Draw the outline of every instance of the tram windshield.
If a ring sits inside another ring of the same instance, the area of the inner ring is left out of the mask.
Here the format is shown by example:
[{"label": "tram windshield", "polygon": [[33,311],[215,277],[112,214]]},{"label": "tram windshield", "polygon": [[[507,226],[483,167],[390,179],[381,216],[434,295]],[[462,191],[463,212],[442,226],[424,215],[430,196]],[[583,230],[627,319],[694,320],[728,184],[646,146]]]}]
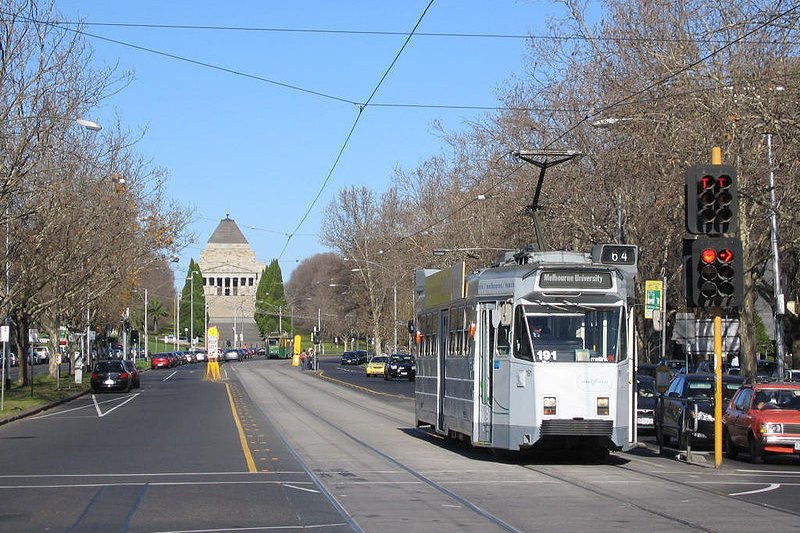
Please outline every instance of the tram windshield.
[{"label": "tram windshield", "polygon": [[539,306],[519,306],[515,316],[514,339],[515,357],[533,361],[579,362],[615,362],[626,358],[625,341],[626,337],[624,315],[621,307],[606,307],[592,308],[560,306],[556,309],[544,309]]}]

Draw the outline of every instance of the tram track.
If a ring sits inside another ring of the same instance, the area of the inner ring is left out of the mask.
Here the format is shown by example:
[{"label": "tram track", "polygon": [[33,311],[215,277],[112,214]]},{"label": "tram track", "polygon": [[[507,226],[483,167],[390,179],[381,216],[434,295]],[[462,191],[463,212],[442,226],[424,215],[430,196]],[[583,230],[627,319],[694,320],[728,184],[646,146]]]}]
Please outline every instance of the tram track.
[{"label": "tram track", "polygon": [[[730,502],[723,506],[755,509],[756,507],[790,516],[800,516],[800,514],[766,504],[746,501],[691,482],[683,482],[655,472],[648,472],[622,463],[625,455],[612,455],[613,460],[597,463],[601,468],[625,471],[626,479],[609,480],[608,475],[598,469],[584,470],[573,475],[558,466],[550,468],[549,463],[532,464],[515,461],[503,464],[532,472],[551,483],[562,484],[586,493],[594,500],[606,500],[612,506],[629,508],[641,517],[651,516],[653,521],[674,525],[674,530],[685,529],[709,532],[724,530],[709,521],[708,515],[696,510],[692,511],[683,505],[674,505],[673,496],[682,494],[703,493]],[[272,387],[283,411],[302,412],[302,418],[311,417],[314,421],[337,433],[358,449],[383,461],[394,469],[409,474],[419,483],[449,499],[456,505],[468,509],[481,519],[504,531],[521,531],[485,509],[486,504],[478,505],[473,495],[456,494],[452,481],[430,479],[432,469],[419,467],[383,450],[394,450],[384,444],[375,444],[370,437],[360,436],[346,426],[329,421],[324,414],[308,407],[297,394],[299,387],[281,380],[298,380],[300,375],[292,369],[274,367],[265,372],[256,370],[258,380]],[[353,419],[379,417],[390,422],[406,433],[414,435],[429,442],[439,441],[440,447],[443,440],[430,432],[412,427],[413,413],[406,416],[398,409],[387,409],[376,403],[359,400],[353,393],[353,387],[345,387],[336,380],[326,381],[343,387],[320,387],[313,389],[323,395],[321,402],[352,412]],[[333,482],[335,487],[337,475],[347,476],[370,475],[370,471],[314,471],[309,467],[310,475],[317,476],[315,483]],[[476,448],[466,451],[460,448],[451,452],[456,456],[480,458],[478,454],[487,450]],[[646,492],[634,490],[630,486],[650,486],[655,481],[661,497],[651,490]],[[356,387],[366,396],[380,398],[367,389]],[[277,382],[269,376],[278,373],[283,378]],[[581,465],[565,464],[567,470]],[[362,453],[349,450],[355,457]],[[337,508],[344,509],[334,498]],[[388,401],[386,405],[398,405]],[[348,514],[349,520],[356,520]],[[370,478],[367,483],[375,482]]]},{"label": "tram track", "polygon": [[[290,404],[291,409],[301,411],[304,416],[313,418],[317,422],[336,432],[364,450],[406,473],[421,483],[452,501],[454,505],[468,509],[478,517],[504,531],[522,533],[520,530],[432,479],[405,462],[369,443],[343,428],[331,422],[297,399],[290,388],[281,386],[262,372],[253,372],[259,381],[266,384],[280,394],[282,402]],[[389,418],[402,426],[408,425],[408,420],[386,414],[385,412],[355,401],[326,389],[318,390],[336,400],[354,408],[365,411],[385,419]],[[326,491],[326,495],[354,527],[360,527],[352,516],[330,491]],[[317,485],[325,486],[322,480],[297,453],[293,452]],[[296,379],[296,373],[273,367],[270,372],[277,372],[291,379]],[[291,445],[286,437],[280,436],[291,450]],[[271,419],[269,412],[264,414]]]}]

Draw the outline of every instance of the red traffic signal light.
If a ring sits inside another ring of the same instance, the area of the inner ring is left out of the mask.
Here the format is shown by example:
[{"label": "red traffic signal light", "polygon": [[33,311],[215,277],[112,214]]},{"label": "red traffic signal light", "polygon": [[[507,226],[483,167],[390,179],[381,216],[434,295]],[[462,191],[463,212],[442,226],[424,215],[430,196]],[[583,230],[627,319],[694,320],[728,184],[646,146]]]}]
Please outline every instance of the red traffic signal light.
[{"label": "red traffic signal light", "polygon": [[691,249],[689,255],[685,257],[685,277],[687,297],[691,305],[698,307],[718,307],[727,308],[741,306],[743,291],[743,269],[741,241],[737,238],[723,237],[699,237],[689,242]]},{"label": "red traffic signal light", "polygon": [[686,173],[685,182],[685,218],[686,228],[689,233],[703,235],[718,235],[737,232],[738,222],[738,203],[737,180],[735,170],[732,166],[718,165],[697,165],[689,168]]}]

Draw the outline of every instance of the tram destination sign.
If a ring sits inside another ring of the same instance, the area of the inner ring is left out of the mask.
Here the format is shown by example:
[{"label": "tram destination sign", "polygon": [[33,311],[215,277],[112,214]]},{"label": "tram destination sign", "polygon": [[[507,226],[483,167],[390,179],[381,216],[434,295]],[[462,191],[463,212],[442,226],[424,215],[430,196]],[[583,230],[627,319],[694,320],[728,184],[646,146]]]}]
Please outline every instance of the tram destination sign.
[{"label": "tram destination sign", "polygon": [[541,273],[539,281],[539,288],[545,289],[588,290],[586,289],[602,290],[611,289],[613,286],[612,274],[609,272],[603,272],[591,270],[564,269],[562,270],[546,270]]}]

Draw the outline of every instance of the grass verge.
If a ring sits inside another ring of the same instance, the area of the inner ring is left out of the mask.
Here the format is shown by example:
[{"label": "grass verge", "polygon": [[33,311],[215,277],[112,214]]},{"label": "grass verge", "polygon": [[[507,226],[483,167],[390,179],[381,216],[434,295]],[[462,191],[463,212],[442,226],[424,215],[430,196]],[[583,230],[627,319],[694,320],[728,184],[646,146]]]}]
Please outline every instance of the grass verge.
[{"label": "grass verge", "polygon": [[88,387],[89,376],[84,372],[82,383],[76,385],[74,376],[62,375],[59,380],[46,375],[34,376],[33,391],[31,395],[31,385],[19,386],[15,381],[11,382],[11,387],[5,390],[3,408],[0,412],[0,418],[7,418],[27,411],[74,395],[87,389]]}]

